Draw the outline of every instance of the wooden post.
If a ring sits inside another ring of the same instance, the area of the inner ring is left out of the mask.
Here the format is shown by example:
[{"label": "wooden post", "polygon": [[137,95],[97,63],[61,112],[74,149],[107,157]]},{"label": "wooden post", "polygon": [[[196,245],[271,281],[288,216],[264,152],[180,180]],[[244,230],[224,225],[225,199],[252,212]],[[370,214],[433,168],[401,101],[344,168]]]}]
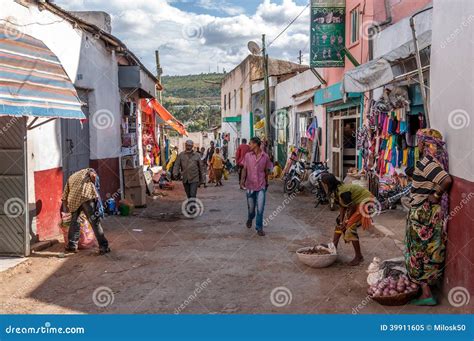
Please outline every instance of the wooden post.
[{"label": "wooden post", "polygon": [[[160,133],[159,137],[160,157],[160,164],[164,169],[166,166],[166,156],[165,152],[164,133],[164,128],[161,124],[159,129]],[[160,87],[161,85],[161,78],[163,71],[161,67],[160,62],[159,52],[157,49],[155,52],[156,63],[157,77]],[[159,88],[157,86],[156,88],[156,92],[155,96],[162,105],[162,91],[157,89]]]}]

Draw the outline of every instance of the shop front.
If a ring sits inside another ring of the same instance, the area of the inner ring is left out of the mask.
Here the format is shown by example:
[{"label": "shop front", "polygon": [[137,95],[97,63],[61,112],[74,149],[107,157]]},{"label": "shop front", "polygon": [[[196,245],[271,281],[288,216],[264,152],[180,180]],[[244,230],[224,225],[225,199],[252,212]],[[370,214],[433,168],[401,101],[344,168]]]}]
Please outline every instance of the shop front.
[{"label": "shop front", "polygon": [[332,173],[341,180],[351,168],[358,167],[359,161],[359,153],[357,147],[357,132],[360,125],[363,108],[363,96],[358,93],[348,93],[345,102],[341,88],[342,83],[336,83],[326,88],[316,91],[314,102],[316,106],[323,106],[325,111],[326,131],[326,141],[324,151],[325,159],[329,159],[328,164]]}]

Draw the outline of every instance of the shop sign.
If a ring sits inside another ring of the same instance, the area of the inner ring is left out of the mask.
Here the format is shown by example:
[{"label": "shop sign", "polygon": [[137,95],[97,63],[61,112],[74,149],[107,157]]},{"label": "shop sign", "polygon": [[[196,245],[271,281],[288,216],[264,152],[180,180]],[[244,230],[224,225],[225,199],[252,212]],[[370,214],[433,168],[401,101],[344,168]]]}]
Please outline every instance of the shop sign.
[{"label": "shop sign", "polygon": [[310,66],[315,68],[332,67],[344,67],[345,56],[344,52],[345,44],[345,0],[311,0],[311,8],[310,57]]}]

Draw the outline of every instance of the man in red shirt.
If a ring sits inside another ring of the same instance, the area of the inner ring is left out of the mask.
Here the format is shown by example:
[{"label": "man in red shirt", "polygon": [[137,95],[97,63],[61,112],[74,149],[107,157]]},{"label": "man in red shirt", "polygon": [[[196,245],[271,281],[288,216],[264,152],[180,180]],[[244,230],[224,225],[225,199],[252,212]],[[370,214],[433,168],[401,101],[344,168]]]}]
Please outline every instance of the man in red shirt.
[{"label": "man in red shirt", "polygon": [[[237,150],[235,160],[236,158],[236,163],[239,169],[239,182],[240,184],[242,172],[244,159],[246,154],[250,151],[250,147],[247,143],[247,140],[244,138],[239,146]],[[241,185],[241,189],[243,189],[242,187]]]},{"label": "man in red shirt", "polygon": [[268,177],[269,173],[272,168],[272,164],[269,157],[261,148],[261,140],[257,137],[253,137],[250,141],[250,152],[245,155],[243,163],[243,169],[241,183],[241,188],[243,187],[247,190],[248,217],[246,226],[251,229],[253,219],[256,218],[256,229],[259,236],[264,236],[265,234],[263,230],[263,218],[265,203],[266,193],[268,185]]}]

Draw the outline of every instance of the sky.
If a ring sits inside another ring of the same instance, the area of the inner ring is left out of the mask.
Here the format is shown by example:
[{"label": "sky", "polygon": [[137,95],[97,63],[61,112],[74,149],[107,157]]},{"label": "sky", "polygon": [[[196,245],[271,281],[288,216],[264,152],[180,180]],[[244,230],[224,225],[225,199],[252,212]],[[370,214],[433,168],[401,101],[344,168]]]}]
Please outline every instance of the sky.
[{"label": "sky", "polygon": [[[224,70],[229,71],[239,64],[249,53],[247,46],[248,41],[253,40],[260,43],[262,34],[266,34],[267,43],[271,42],[305,7],[309,0],[130,0],[56,0],[55,3],[67,10],[82,11],[104,11],[110,14],[112,19],[112,33],[125,43],[153,73],[156,69],[154,51],[159,49],[162,67],[165,75],[181,75],[220,71]],[[295,23],[280,37],[271,44],[268,51],[270,57],[297,62],[299,51],[302,50],[304,62],[308,60],[309,43],[309,9],[308,7]]]}]

